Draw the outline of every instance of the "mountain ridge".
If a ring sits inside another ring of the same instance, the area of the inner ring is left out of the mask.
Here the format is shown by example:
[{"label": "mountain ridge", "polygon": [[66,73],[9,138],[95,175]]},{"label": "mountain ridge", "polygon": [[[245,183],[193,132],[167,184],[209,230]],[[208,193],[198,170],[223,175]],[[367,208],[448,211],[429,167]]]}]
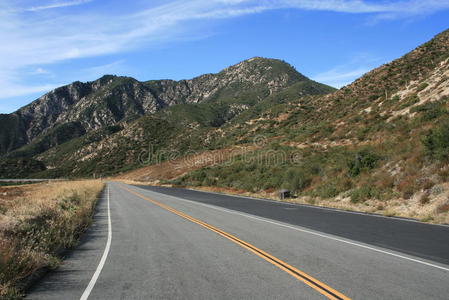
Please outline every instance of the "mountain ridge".
[{"label": "mountain ridge", "polygon": [[[270,68],[283,87],[271,93],[267,85],[240,85],[239,73],[225,73],[232,83],[204,101],[187,103],[184,93],[175,93],[177,88],[174,81],[149,81],[155,95],[162,84],[169,92],[166,98],[175,103],[151,114],[146,114],[135,119],[87,132],[77,137],[69,134],[76,131],[63,128],[9,154],[10,159],[27,158],[31,160],[6,164],[12,171],[15,165],[33,168],[32,176],[45,177],[115,176],[139,181],[244,192],[263,197],[275,197],[275,191],[281,188],[288,188],[299,202],[388,214],[392,212],[409,217],[444,222],[448,205],[445,201],[449,198],[449,171],[447,167],[449,156],[449,30],[407,54],[366,74],[351,84],[333,93],[316,82],[296,80],[290,82],[277,75],[275,67]],[[180,81],[180,90],[187,89],[186,82]],[[218,87],[212,80],[209,91]],[[206,75],[198,81],[206,80],[212,75]],[[60,139],[60,143],[52,144],[53,139]]]},{"label": "mountain ridge", "polygon": [[[120,122],[133,120],[148,113],[153,113],[169,106],[178,104],[195,103],[206,101],[216,101],[226,98],[234,98],[246,91],[267,86],[261,93],[273,93],[295,82],[301,81],[305,82],[312,81],[296,71],[287,63],[277,60],[256,57],[240,62],[217,73],[204,74],[188,80],[159,80],[139,81],[131,77],[110,75],[105,75],[95,81],[83,82],[76,81],[70,84],[57,88],[11,114],[0,116],[0,121],[12,123],[12,128],[0,130],[0,154],[9,152],[31,142],[39,136],[59,124],[80,122],[83,131],[88,132],[103,127],[115,125]],[[330,91],[333,89],[321,84],[323,90]]]},{"label": "mountain ridge", "polygon": [[[277,189],[287,189],[291,191],[295,202],[413,218],[429,222],[449,223],[449,74],[449,29],[409,53],[364,75],[353,83],[335,92],[322,95],[311,95],[299,96],[294,92],[295,84],[268,97],[243,112],[219,128],[187,130],[168,139],[176,141],[155,149],[176,149],[180,155],[149,163],[140,168],[135,165],[122,175],[123,169],[110,172],[117,178],[152,184],[166,184],[231,193],[241,193],[252,196],[277,199]],[[103,152],[94,161],[108,153],[117,158],[118,148],[126,149],[129,158],[135,157],[132,151],[145,149],[142,143],[137,146],[105,147]],[[123,138],[122,132],[117,132],[106,145],[113,145]],[[135,158],[124,164],[130,166]],[[206,139],[209,143],[200,142]]]}]

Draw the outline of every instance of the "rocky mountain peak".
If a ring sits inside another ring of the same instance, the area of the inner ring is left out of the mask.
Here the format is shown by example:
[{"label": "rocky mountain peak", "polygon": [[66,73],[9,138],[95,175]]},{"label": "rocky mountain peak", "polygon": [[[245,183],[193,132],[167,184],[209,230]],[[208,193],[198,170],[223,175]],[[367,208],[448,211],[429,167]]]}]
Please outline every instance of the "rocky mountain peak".
[{"label": "rocky mountain peak", "polygon": [[[296,71],[292,66],[280,60],[254,57],[224,69],[218,73],[201,75],[192,79],[176,81],[172,80],[154,80],[142,82],[130,77],[111,75],[105,75],[97,80],[83,83],[78,81],[58,88],[46,94],[14,113],[14,118],[8,117],[4,120],[14,120],[16,128],[14,137],[0,129],[0,137],[8,135],[8,146],[0,149],[0,153],[7,151],[46,135],[57,127],[69,123],[73,126],[82,127],[75,131],[82,134],[101,128],[136,119],[145,114],[151,114],[170,106],[177,104],[187,104],[214,101],[250,101],[253,105],[265,97],[299,82],[318,85]],[[324,93],[330,91],[328,87],[315,89],[314,93]],[[304,86],[304,93],[310,93]]]},{"label": "rocky mountain peak", "polygon": [[259,57],[255,57],[242,61],[221,71],[219,74],[231,76],[237,74],[241,78],[245,78],[246,75],[250,80],[258,76],[262,77],[261,80],[275,80],[281,77],[289,78],[289,81],[307,80],[307,78],[298,72],[289,64],[284,61],[276,59]]}]

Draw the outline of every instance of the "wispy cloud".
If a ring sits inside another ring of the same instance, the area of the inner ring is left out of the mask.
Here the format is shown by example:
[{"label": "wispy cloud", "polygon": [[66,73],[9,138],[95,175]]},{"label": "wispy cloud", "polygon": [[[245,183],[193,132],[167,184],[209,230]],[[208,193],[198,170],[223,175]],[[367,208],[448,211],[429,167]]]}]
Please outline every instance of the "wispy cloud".
[{"label": "wispy cloud", "polygon": [[57,2],[51,3],[46,5],[34,6],[29,8],[25,8],[25,11],[38,11],[50,9],[66,7],[73,6],[81,5],[90,2],[94,1],[92,0],[73,0],[75,1]]},{"label": "wispy cloud", "polygon": [[265,7],[268,9],[295,8],[305,10],[310,10],[329,11],[345,13],[371,13],[380,16],[387,15],[401,17],[427,14],[449,8],[449,0],[429,0],[425,1],[417,0],[410,0],[394,1],[388,0],[374,1],[352,0],[284,0],[274,1],[264,0],[261,1],[251,0],[242,1],[224,0],[218,2],[229,4],[236,3],[240,5],[244,4],[248,5],[251,4]]},{"label": "wispy cloud", "polygon": [[420,0],[411,0],[409,1],[399,1],[389,2],[384,5],[384,10],[380,13],[374,16],[374,19],[380,20],[385,19],[389,19],[408,18],[416,16],[422,16],[432,14],[439,11],[449,9],[449,0],[428,0],[424,1]]},{"label": "wispy cloud", "polygon": [[43,68],[39,67],[29,73],[31,75],[50,75],[51,73],[51,72]]},{"label": "wispy cloud", "polygon": [[125,60],[118,60],[111,63],[101,65],[93,67],[87,68],[85,71],[89,77],[93,78],[97,78],[103,75],[107,74],[111,74],[116,75],[116,74],[121,72],[124,68],[124,66]]},{"label": "wispy cloud", "polygon": [[334,68],[333,68],[324,72],[312,76],[312,79],[319,82],[338,88],[340,88],[350,83],[364,74],[370,70],[370,68],[366,68],[360,67],[354,69],[350,69],[346,66],[339,66]]},{"label": "wispy cloud", "polygon": [[49,91],[58,87],[61,84],[47,84],[31,86],[28,86],[20,84],[12,84],[2,89],[1,94],[2,92],[2,98],[8,98],[27,95],[37,93],[41,93]]},{"label": "wispy cloud", "polygon": [[378,58],[366,53],[362,54],[358,53],[353,55],[351,59],[344,63],[334,66],[328,70],[312,75],[311,78],[316,81],[338,88],[340,88],[352,82],[374,68],[381,64],[382,60]]},{"label": "wispy cloud", "polygon": [[[0,47],[0,99],[40,91],[53,87],[53,84],[30,86],[25,75],[30,70],[44,69],[45,65],[69,61],[75,59],[118,53],[141,47],[145,47],[166,42],[180,37],[184,39],[197,34],[189,30],[189,23],[197,21],[230,18],[284,8],[307,10],[332,11],[340,13],[364,14],[379,18],[401,18],[429,14],[449,8],[449,0],[434,0],[420,1],[414,0],[392,1],[332,0],[211,0],[171,1],[162,5],[156,6],[150,4],[134,13],[120,14],[111,11],[91,10],[66,10],[50,13],[53,9],[84,4],[93,0],[60,1],[44,2],[38,6],[30,7],[23,1],[1,1],[0,6],[0,32],[2,39]],[[336,83],[338,85],[365,69],[341,70],[337,68],[320,75],[342,79]]]}]

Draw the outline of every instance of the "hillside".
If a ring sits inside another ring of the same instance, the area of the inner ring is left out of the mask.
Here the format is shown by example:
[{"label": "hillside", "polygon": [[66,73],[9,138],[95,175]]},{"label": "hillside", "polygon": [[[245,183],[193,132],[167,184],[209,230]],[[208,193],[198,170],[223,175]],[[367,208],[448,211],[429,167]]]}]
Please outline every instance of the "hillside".
[{"label": "hillside", "polygon": [[[136,96],[141,103],[153,103],[150,110],[136,110],[130,103],[130,96],[117,97],[120,110],[107,105],[92,111],[91,118],[73,111],[62,119],[57,118],[28,144],[8,153],[1,164],[10,171],[1,174],[15,174],[14,166],[30,167],[35,177],[96,176],[116,175],[120,178],[145,182],[155,182],[251,194],[256,196],[275,197],[277,189],[286,188],[293,192],[293,201],[418,218],[427,221],[448,222],[449,200],[449,102],[449,30],[402,57],[369,72],[351,84],[337,91],[308,79],[282,61],[259,58],[250,59],[215,74],[209,74],[185,81],[164,80],[135,83],[157,100],[147,102]],[[110,81],[96,99],[98,103],[108,103],[110,92],[116,85],[121,92],[125,86],[114,82],[127,82],[133,79],[106,76]],[[3,117],[8,122],[17,124],[18,128],[27,128],[17,114]],[[15,134],[15,144],[29,140],[29,135]],[[80,101],[94,97],[90,94]]]},{"label": "hillside", "polygon": [[[208,137],[218,143],[231,140],[235,143],[245,145],[255,144],[256,148],[243,154],[237,154],[229,161],[213,163],[183,174],[174,179],[161,176],[150,179],[173,184],[224,191],[246,193],[257,196],[276,197],[275,191],[280,188],[290,189],[299,202],[410,217],[437,222],[448,222],[449,200],[449,85],[449,31],[445,31],[427,43],[400,58],[373,70],[351,84],[333,93],[322,96],[288,97],[288,89],[280,93],[276,99],[267,98],[238,116],[217,131],[208,132]],[[126,179],[148,180],[144,173],[134,173],[140,175],[133,178],[123,175]]]},{"label": "hillside", "polygon": [[[106,75],[96,81],[84,83],[76,82],[52,91],[28,105],[9,115],[0,115],[0,153],[3,153],[2,168],[2,177],[14,176],[18,171],[31,173],[30,176],[58,177],[63,176],[90,176],[94,174],[110,174],[139,166],[136,155],[151,142],[161,149],[165,147],[184,151],[196,143],[196,148],[201,148],[203,143],[188,139],[190,130],[201,139],[199,130],[192,130],[198,127],[205,130],[209,128],[218,128],[242,112],[271,96],[290,88],[294,88],[296,96],[330,93],[333,88],[315,82],[302,75],[284,61],[256,57],[227,68],[216,74],[207,74],[188,80],[175,81],[171,80],[156,80],[140,82],[132,78]],[[35,166],[43,163],[47,171],[41,172],[42,168],[13,168],[24,159],[33,162],[25,165]],[[176,136],[181,136],[175,140],[169,140]]]}]

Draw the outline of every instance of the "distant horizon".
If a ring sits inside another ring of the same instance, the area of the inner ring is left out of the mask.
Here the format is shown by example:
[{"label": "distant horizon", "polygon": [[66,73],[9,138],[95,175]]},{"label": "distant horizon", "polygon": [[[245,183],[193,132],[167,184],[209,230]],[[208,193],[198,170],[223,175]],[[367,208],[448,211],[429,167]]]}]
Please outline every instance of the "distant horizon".
[{"label": "distant horizon", "polygon": [[154,1],[150,4],[141,2],[131,4],[113,0],[106,4],[96,0],[45,0],[0,4],[0,29],[3,41],[0,52],[3,59],[0,63],[0,113],[10,113],[31,102],[53,89],[77,81],[92,81],[108,74],[131,77],[141,81],[165,79],[177,80],[190,79],[206,73],[216,73],[225,68],[253,57],[261,57],[283,60],[291,65],[299,72],[310,79],[338,88],[350,83],[372,69],[398,58],[422,44],[448,28],[449,10],[449,1],[420,2],[415,0],[393,1],[348,0],[344,1],[318,0],[273,1],[235,0]]}]

